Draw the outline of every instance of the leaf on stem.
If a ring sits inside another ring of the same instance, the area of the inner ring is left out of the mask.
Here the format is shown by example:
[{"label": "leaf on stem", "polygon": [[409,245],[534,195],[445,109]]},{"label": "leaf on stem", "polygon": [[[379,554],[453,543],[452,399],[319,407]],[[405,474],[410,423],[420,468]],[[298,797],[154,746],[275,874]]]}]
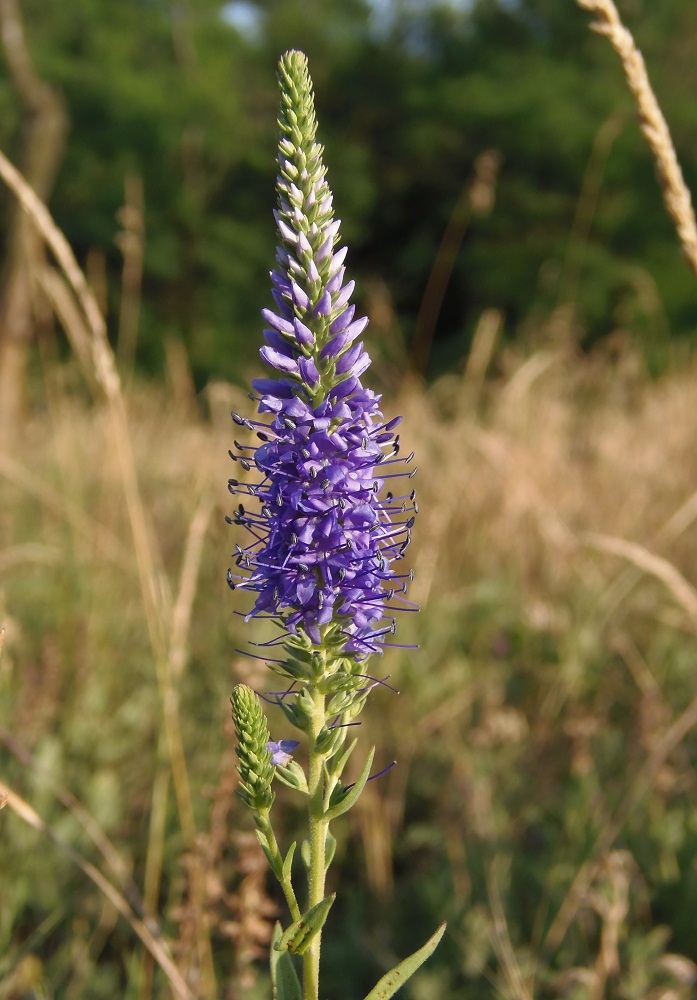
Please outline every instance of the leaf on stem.
[{"label": "leaf on stem", "polygon": [[305,774],[301,766],[296,762],[292,762],[285,766],[277,765],[275,771],[275,777],[285,785],[304,794],[308,794],[308,788]]},{"label": "leaf on stem", "polygon": [[266,833],[257,828],[256,835],[258,840],[266,857],[272,871],[278,880],[282,882],[282,869],[278,862],[278,858],[274,854],[269,845]]},{"label": "leaf on stem", "polygon": [[413,974],[430,956],[434,952],[442,937],[447,925],[445,921],[421,948],[403,961],[385,975],[381,979],[374,988],[364,1000],[389,1000]]},{"label": "leaf on stem", "polygon": [[277,951],[285,951],[301,955],[306,951],[314,937],[323,926],[336,894],[333,893],[314,906],[284,931],[278,940],[274,941],[273,948]]},{"label": "leaf on stem", "polygon": [[290,955],[287,951],[280,951],[275,948],[283,933],[281,925],[277,921],[275,925],[272,940],[272,946],[270,954],[270,964],[273,1000],[302,1000],[302,993],[299,980]]},{"label": "leaf on stem", "polygon": [[352,786],[339,785],[333,790],[330,800],[329,806],[325,814],[326,820],[332,820],[346,812],[353,806],[362,792],[369,778],[375,752],[375,746],[370,751],[364,767],[358,780]]},{"label": "leaf on stem", "polygon": [[331,864],[335,854],[337,843],[336,838],[327,830],[327,835],[325,851],[325,870],[327,870]]},{"label": "leaf on stem", "polygon": [[292,863],[297,844],[294,840],[289,849],[283,863],[282,875],[284,880],[290,883],[291,879]]}]

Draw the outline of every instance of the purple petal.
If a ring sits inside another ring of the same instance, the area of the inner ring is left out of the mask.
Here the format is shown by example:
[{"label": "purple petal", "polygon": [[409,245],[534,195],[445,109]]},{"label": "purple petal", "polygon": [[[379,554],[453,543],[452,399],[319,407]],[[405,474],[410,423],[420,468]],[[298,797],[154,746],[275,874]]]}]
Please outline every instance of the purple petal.
[{"label": "purple petal", "polygon": [[296,244],[298,238],[295,232],[279,217],[277,217],[277,224],[279,232],[286,241],[294,245]]},{"label": "purple petal", "polygon": [[309,310],[310,306],[310,300],[305,291],[295,282],[293,282],[291,288],[293,300],[298,307],[304,310]]},{"label": "purple petal", "polygon": [[344,306],[350,298],[353,292],[355,285],[355,281],[350,280],[339,294],[334,303],[335,308]]},{"label": "purple petal", "polygon": [[350,305],[329,325],[329,332],[333,335],[339,332],[349,325],[355,312],[355,305]]},{"label": "purple petal", "polygon": [[304,382],[311,387],[314,387],[319,382],[320,378],[317,368],[313,359],[300,358],[298,362],[299,369]]},{"label": "purple petal", "polygon": [[297,374],[298,370],[297,362],[293,359],[285,356],[273,348],[264,345],[259,352],[263,360],[276,369]]},{"label": "purple petal", "polygon": [[301,345],[312,346],[315,342],[315,338],[312,332],[300,319],[296,318],[293,322],[293,325],[296,339]]},{"label": "purple petal", "polygon": [[291,740],[281,740],[277,742],[273,741],[266,742],[266,749],[272,752],[271,763],[276,766],[283,766],[287,764],[296,748],[299,746],[299,741]]},{"label": "purple petal", "polygon": [[294,328],[292,322],[279,316],[268,308],[263,308],[261,313],[266,322],[274,329],[281,333],[290,334],[294,334]]},{"label": "purple petal", "polygon": [[325,290],[314,308],[314,315],[319,316],[328,316],[332,309],[332,300],[331,295],[328,290]]},{"label": "purple petal", "polygon": [[337,374],[343,374],[353,369],[363,349],[363,345],[359,343],[351,347],[343,354],[339,358],[336,364],[336,370]]},{"label": "purple petal", "polygon": [[320,353],[320,358],[335,357],[346,347],[352,343],[363,331],[368,323],[368,317],[363,317],[349,325],[347,328],[330,339]]}]

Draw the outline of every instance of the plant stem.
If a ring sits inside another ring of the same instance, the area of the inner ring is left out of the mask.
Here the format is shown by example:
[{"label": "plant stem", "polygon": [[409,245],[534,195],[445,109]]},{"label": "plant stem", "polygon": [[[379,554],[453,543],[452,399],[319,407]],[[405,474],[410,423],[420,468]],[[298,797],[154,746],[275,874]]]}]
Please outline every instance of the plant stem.
[{"label": "plant stem", "polygon": [[[314,708],[309,733],[309,832],[310,854],[308,909],[322,901],[325,894],[325,857],[328,823],[324,815],[324,791],[323,772],[324,756],[316,750],[317,737],[325,725],[325,696],[318,691],[314,683],[310,689]],[[319,1000],[319,972],[321,937],[321,931],[316,934],[303,958],[304,1000]]]},{"label": "plant stem", "polygon": [[269,809],[260,814],[257,822],[266,839],[268,849],[273,859],[272,869],[276,875],[284,893],[293,921],[300,919],[301,913],[291,881],[283,876],[283,859],[270,822]]}]

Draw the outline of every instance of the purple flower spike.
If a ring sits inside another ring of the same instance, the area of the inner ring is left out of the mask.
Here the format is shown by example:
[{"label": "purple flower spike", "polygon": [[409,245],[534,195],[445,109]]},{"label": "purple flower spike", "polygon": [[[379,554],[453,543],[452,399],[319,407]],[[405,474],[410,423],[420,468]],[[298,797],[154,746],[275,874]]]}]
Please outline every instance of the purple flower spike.
[{"label": "purple flower spike", "polygon": [[360,382],[371,361],[360,340],[368,319],[354,317],[355,306],[348,304],[355,284],[344,276],[345,247],[334,252],[340,236],[316,133],[313,93],[304,55],[290,51],[281,60],[279,74],[281,93],[277,225],[279,242],[272,279],[275,308],[263,310],[265,346],[259,351],[274,377],[255,380],[260,420],[241,423],[257,433],[259,444],[237,444],[232,458],[246,472],[254,468],[260,476],[255,483],[231,478],[229,488],[241,501],[230,521],[244,526],[252,537],[246,548],[237,547],[236,571],[228,571],[229,586],[254,593],[254,605],[247,617],[270,617],[281,625],[284,634],[303,638],[320,648],[331,633],[335,653],[361,659],[380,649],[395,623],[382,621],[394,611],[416,609],[406,598],[408,574],[395,571],[409,543],[417,505],[409,479],[415,472],[399,454],[399,438],[392,433],[400,418],[384,423],[379,407],[380,398]]}]

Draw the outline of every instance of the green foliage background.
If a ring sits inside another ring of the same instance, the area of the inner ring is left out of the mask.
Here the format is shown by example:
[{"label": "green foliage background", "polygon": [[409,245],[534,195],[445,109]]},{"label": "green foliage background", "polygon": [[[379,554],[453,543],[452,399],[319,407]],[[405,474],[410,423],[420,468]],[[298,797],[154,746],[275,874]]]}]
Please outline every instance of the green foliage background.
[{"label": "green foliage background", "polygon": [[[504,310],[507,336],[514,340],[568,298],[568,262],[580,260],[580,274],[573,290],[577,339],[587,345],[616,328],[631,327],[665,361],[667,338],[694,338],[697,314],[688,268],[676,257],[673,231],[660,205],[654,171],[614,54],[587,30],[588,18],[571,3],[556,0],[480,1],[458,7],[442,2],[393,4],[391,18],[378,18],[367,0],[268,0],[245,5],[257,12],[256,32],[239,31],[220,1],[76,0],[67,5],[28,0],[22,4],[30,47],[41,75],[62,89],[72,122],[67,151],[50,207],[83,261],[94,247],[104,251],[111,280],[112,321],[117,302],[120,255],[114,243],[125,175],[135,172],[144,178],[147,233],[144,300],[138,358],[143,371],[161,372],[163,335],[180,337],[187,346],[199,385],[213,373],[234,379],[256,356],[259,308],[268,301],[267,276],[274,241],[272,216],[276,99],[274,68],[280,52],[293,45],[307,51],[315,80],[322,137],[355,275],[385,282],[407,343],[442,233],[478,154],[493,147],[503,156],[494,212],[473,221],[456,263],[438,325],[432,372],[464,356],[481,309],[494,306]],[[696,10],[680,0],[652,4],[635,1],[625,7],[670,124],[688,183],[697,181]],[[608,151],[587,241],[572,224],[594,141],[604,123],[616,117],[617,134]],[[8,80],[0,85],[0,143],[12,155],[20,139],[21,122]]]}]

